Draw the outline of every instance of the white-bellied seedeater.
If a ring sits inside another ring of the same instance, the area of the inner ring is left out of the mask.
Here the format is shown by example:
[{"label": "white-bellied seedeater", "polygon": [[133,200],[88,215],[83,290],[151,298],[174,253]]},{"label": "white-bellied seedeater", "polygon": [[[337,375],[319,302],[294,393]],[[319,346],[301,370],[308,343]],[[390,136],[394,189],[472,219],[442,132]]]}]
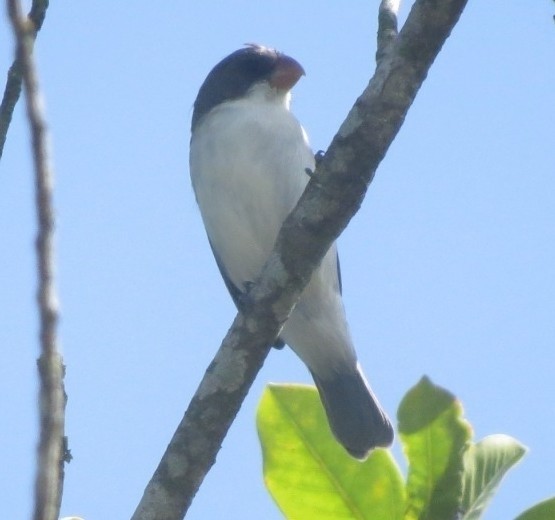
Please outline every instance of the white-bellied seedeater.
[{"label": "white-bellied seedeater", "polygon": [[[290,110],[291,89],[305,72],[300,64],[292,58],[273,49],[257,45],[248,45],[225,58],[211,70],[200,89],[194,105],[190,151],[190,172],[194,190],[214,256],[229,291],[238,307],[249,286],[258,276],[271,252],[282,223],[297,203],[309,179],[307,170],[314,171],[315,161],[305,131]],[[308,367],[319,391],[333,434],[353,457],[364,459],[372,448],[389,446],[393,438],[392,425],[372,391],[359,365],[348,327],[341,295],[341,285],[336,245],[333,244],[312,276],[299,301],[280,333],[280,340],[290,346]]]}]

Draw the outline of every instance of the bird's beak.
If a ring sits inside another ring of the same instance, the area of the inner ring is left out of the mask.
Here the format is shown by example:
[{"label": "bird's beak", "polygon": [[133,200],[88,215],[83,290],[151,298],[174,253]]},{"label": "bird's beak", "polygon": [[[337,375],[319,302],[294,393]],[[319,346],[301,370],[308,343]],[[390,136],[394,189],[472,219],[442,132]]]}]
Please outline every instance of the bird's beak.
[{"label": "bird's beak", "polygon": [[270,77],[269,82],[271,86],[277,89],[287,91],[291,89],[305,72],[302,66],[297,61],[290,57],[283,54],[279,56],[274,70]]}]

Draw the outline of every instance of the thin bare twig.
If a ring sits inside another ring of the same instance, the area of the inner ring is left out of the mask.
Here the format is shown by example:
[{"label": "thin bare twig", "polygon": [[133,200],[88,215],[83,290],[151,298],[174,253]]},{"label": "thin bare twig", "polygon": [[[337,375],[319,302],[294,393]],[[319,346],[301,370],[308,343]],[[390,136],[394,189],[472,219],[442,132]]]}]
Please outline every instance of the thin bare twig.
[{"label": "thin bare twig", "polygon": [[28,118],[30,125],[35,173],[36,201],[38,216],[38,231],[36,245],[39,286],[37,295],[40,315],[40,339],[41,351],[38,361],[38,367],[40,383],[39,398],[40,432],[38,450],[38,465],[35,486],[35,499],[34,520],[57,520],[60,507],[65,444],[64,435],[64,418],[65,396],[63,388],[63,364],[57,349],[57,330],[58,312],[56,291],[54,281],[54,255],[53,250],[54,228],[54,218],[52,190],[53,179],[48,157],[47,131],[42,109],[37,73],[31,52],[35,33],[35,23],[23,15],[19,0],[8,0],[8,9],[16,40],[16,59],[19,63],[24,86]]},{"label": "thin bare twig", "polygon": [[391,44],[394,41],[398,34],[397,21],[397,16],[400,5],[400,0],[382,0],[380,4],[378,18],[377,48],[376,53],[376,62],[378,63],[382,60]]},{"label": "thin bare twig", "polygon": [[403,29],[379,64],[373,78],[353,107],[312,177],[301,199],[282,227],[274,249],[258,280],[249,293],[251,305],[237,316],[220,349],[207,371],[148,486],[131,520],[181,520],[188,509],[204,477],[212,465],[229,427],[268,352],[269,348],[309,280],[312,272],[331,245],[358,209],[377,168],[398,131],[414,98],[434,60],[465,7],[467,0],[416,0]]},{"label": "thin bare twig", "polygon": [[[4,147],[9,127],[15,106],[20,96],[22,83],[22,65],[20,60],[16,57],[9,70],[7,75],[7,79],[3,97],[0,106],[0,159],[2,156]],[[33,24],[32,33],[32,39],[34,40],[43,23],[49,2],[48,0],[33,0],[32,6],[27,19]]]}]

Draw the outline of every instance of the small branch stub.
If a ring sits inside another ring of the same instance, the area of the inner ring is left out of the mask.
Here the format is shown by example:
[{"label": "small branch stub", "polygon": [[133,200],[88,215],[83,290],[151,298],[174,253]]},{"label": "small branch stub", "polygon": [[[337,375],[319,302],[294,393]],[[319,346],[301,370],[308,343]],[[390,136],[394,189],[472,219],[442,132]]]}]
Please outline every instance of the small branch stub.
[{"label": "small branch stub", "polygon": [[377,41],[376,60],[377,64],[381,61],[390,45],[394,41],[398,34],[397,21],[397,17],[400,5],[400,0],[382,0],[380,4],[378,18],[378,28]]}]

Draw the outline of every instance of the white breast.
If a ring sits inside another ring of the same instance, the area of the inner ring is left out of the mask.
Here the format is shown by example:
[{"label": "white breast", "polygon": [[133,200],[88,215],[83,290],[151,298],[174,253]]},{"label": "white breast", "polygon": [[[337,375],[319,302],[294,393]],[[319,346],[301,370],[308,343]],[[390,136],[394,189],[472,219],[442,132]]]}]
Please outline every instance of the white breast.
[{"label": "white breast", "polygon": [[211,111],[197,128],[191,142],[190,166],[192,182],[207,232],[216,253],[224,264],[233,283],[238,287],[255,279],[269,255],[281,225],[300,197],[309,178],[304,169],[314,169],[314,160],[303,129],[282,101],[253,96],[225,103]]}]

